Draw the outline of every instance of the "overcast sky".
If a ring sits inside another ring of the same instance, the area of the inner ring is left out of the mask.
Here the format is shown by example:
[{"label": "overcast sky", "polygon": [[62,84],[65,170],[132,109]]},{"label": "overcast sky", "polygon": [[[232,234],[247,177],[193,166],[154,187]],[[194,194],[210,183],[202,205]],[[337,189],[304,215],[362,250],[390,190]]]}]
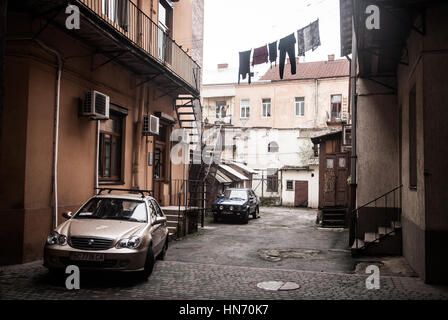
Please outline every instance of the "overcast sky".
[{"label": "overcast sky", "polygon": [[336,58],[340,58],[339,5],[339,0],[205,0],[204,43],[204,73],[211,69],[216,69],[218,63],[229,63],[231,67],[238,67],[239,52],[259,47],[270,42],[277,40],[294,32],[319,18],[321,45],[318,49],[306,53],[305,61],[327,60],[328,54],[335,54]]}]

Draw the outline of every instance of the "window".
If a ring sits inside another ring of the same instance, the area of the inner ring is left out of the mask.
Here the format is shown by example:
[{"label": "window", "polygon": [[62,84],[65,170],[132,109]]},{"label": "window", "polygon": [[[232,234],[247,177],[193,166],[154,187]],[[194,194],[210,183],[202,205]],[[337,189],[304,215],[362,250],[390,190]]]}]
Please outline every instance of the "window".
[{"label": "window", "polygon": [[98,177],[101,182],[122,182],[122,174],[123,144],[123,131],[124,115],[120,113],[110,110],[110,119],[101,121],[100,124],[99,155]]},{"label": "window", "polygon": [[270,117],[271,115],[271,99],[262,99],[262,116],[265,117]]},{"label": "window", "polygon": [[226,117],[226,102],[224,101],[216,101],[216,119],[221,119]]},{"label": "window", "polygon": [[241,100],[240,105],[240,118],[249,118],[250,116],[250,100]]},{"label": "window", "polygon": [[126,31],[128,30],[129,12],[129,0],[102,0],[101,6],[102,12],[107,17],[112,21],[116,23]]},{"label": "window", "polygon": [[171,5],[165,0],[159,0],[158,13],[158,55],[159,59],[168,63],[171,63],[171,51],[170,40],[168,37],[172,35],[173,23],[173,10]]},{"label": "window", "polygon": [[341,117],[341,111],[342,95],[332,95],[331,98],[331,122],[333,122],[340,121]]},{"label": "window", "polygon": [[158,218],[159,217],[164,217],[164,216],[161,209],[160,208],[158,204],[155,200],[150,200],[150,201],[152,204],[155,210],[155,212]]},{"label": "window", "polygon": [[417,121],[416,116],[416,90],[415,85],[409,95],[409,186],[412,190],[417,188],[417,157],[416,124]]},{"label": "window", "polygon": [[275,153],[279,151],[279,147],[277,143],[275,142],[270,142],[268,145],[268,152],[271,153]]},{"label": "window", "polygon": [[286,190],[291,191],[295,190],[294,189],[294,185],[292,180],[289,180],[287,181]]},{"label": "window", "polygon": [[267,187],[266,191],[269,192],[278,192],[278,171],[273,174],[268,174],[267,177]]},{"label": "window", "polygon": [[298,116],[304,116],[305,106],[305,98],[303,97],[296,97],[295,100],[295,115]]}]

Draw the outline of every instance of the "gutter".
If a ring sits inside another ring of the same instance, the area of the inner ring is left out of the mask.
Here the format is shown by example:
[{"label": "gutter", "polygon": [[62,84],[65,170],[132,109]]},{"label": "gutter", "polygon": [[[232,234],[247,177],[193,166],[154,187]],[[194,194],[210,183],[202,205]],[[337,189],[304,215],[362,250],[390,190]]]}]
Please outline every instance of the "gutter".
[{"label": "gutter", "polygon": [[60,100],[61,78],[63,66],[63,63],[61,55],[57,50],[50,47],[46,45],[41,41],[37,39],[31,38],[12,38],[6,40],[11,41],[29,41],[34,42],[40,46],[44,50],[56,56],[57,60],[56,88],[55,103],[54,128],[53,168],[53,228],[56,228],[58,225],[58,153],[59,131]]}]

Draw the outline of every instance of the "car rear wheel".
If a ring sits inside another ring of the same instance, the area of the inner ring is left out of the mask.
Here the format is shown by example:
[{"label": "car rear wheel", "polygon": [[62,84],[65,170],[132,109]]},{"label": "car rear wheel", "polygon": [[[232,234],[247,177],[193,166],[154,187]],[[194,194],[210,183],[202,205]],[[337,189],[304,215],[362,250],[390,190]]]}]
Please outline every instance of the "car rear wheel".
[{"label": "car rear wheel", "polygon": [[152,245],[150,245],[148,249],[148,250],[145,263],[144,270],[143,270],[141,275],[144,280],[148,279],[149,277],[152,273],[154,267],[155,261],[154,253],[152,247]]},{"label": "car rear wheel", "polygon": [[168,236],[166,239],[162,250],[159,254],[157,258],[159,260],[164,260],[166,253],[168,249]]}]

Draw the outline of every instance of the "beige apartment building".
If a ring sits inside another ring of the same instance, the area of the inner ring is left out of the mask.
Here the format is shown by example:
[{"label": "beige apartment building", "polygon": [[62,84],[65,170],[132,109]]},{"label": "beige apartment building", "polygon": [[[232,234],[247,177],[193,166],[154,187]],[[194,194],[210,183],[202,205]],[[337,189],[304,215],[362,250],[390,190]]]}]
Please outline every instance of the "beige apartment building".
[{"label": "beige apartment building", "polygon": [[[67,1],[58,0],[48,1],[9,1],[7,11],[3,17],[7,22],[5,43],[4,70],[1,75],[4,92],[1,108],[0,179],[0,264],[24,263],[42,257],[45,240],[55,224],[62,222],[61,215],[63,211],[75,211],[95,192],[94,187],[137,188],[151,191],[163,207],[177,203],[179,190],[188,178],[188,164],[175,164],[170,161],[171,133],[176,128],[189,126],[200,117],[199,98],[202,58],[203,16],[203,1],[135,0],[81,0],[71,1],[79,10],[80,28],[67,29]],[[154,116],[159,120],[145,126],[144,117]],[[95,97],[95,110],[90,108],[87,97]],[[84,117],[86,106],[95,113]],[[168,225],[175,231],[177,225],[176,221]],[[106,104],[109,108],[109,117],[105,116]],[[186,104],[183,108],[177,107],[180,101]],[[190,103],[183,102],[188,96]]]},{"label": "beige apartment building", "polygon": [[276,203],[287,205],[294,205],[295,180],[302,181],[307,184],[306,206],[318,207],[319,181],[318,160],[311,137],[335,130],[340,130],[343,124],[350,124],[349,89],[349,61],[345,59],[334,60],[334,56],[330,55],[328,61],[308,62],[298,62],[296,75],[291,75],[289,61],[286,65],[284,79],[280,81],[278,66],[267,67],[264,72],[254,76],[252,84],[230,82],[237,73],[224,64],[218,66],[218,70],[212,75],[216,83],[210,83],[206,80],[202,87],[203,109],[203,120],[210,127],[221,127],[224,145],[222,159],[240,162],[258,171],[259,175],[254,175],[253,188],[258,195],[264,198],[270,198]]}]

